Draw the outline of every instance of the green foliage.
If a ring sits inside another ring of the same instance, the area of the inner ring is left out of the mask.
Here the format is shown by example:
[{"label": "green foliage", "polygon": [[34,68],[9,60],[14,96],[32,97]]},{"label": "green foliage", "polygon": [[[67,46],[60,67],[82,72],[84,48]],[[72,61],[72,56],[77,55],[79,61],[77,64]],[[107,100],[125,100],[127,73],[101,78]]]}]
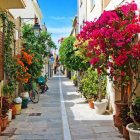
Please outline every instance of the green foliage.
[{"label": "green foliage", "polygon": [[49,54],[49,52],[47,52],[46,47],[46,43],[47,41],[48,45],[51,45],[48,47],[55,47],[55,45],[52,40],[51,41],[50,35],[49,33],[45,31],[41,31],[39,36],[37,37],[34,35],[33,26],[28,24],[25,24],[23,27],[22,33],[23,31],[23,37],[25,44],[24,46],[25,50],[26,51],[32,53],[30,54],[34,54],[33,61],[33,62],[28,69],[29,74],[31,74],[32,81],[33,80],[34,80],[41,75],[41,71],[43,67],[44,61],[43,61],[45,57],[47,57]]},{"label": "green foliage", "polygon": [[76,74],[75,74],[70,78],[74,81],[76,81],[78,78]]},{"label": "green foliage", "polygon": [[75,38],[76,37],[70,36],[66,38],[61,42],[60,51],[59,49],[60,55],[60,60],[63,65],[67,68],[71,70],[83,70],[87,68],[87,64],[82,61],[84,60],[75,54],[75,53],[77,50],[77,48],[76,50],[74,46]]},{"label": "green foliage", "polygon": [[15,26],[13,22],[9,20],[6,14],[4,13],[0,13],[0,18],[2,19],[3,25],[4,41],[4,69],[6,77],[6,78],[8,82],[5,86],[4,89],[4,93],[7,94],[7,92],[11,93],[11,95],[14,91],[16,87],[16,78],[17,66],[15,58],[14,58],[12,53],[12,49],[14,34],[14,30]]},{"label": "green foliage", "polygon": [[8,83],[3,86],[3,91],[4,95],[8,96],[12,94],[13,94],[13,93],[15,89],[15,85],[16,87],[15,81],[10,80]]},{"label": "green foliage", "polygon": [[134,101],[133,99],[132,108],[130,110],[130,118],[131,116],[132,115],[133,115],[133,119],[135,120],[133,120],[135,124],[139,127],[140,127],[140,97],[136,96],[138,97],[135,97]]},{"label": "green foliage", "polygon": [[51,37],[49,38],[47,43],[50,48],[56,49],[57,48],[55,43],[52,41]]},{"label": "green foliage", "polygon": [[106,90],[106,78],[104,75],[102,81],[99,80],[98,74],[97,71],[95,71],[91,66],[85,73],[81,81],[80,82],[80,89],[83,95],[86,99],[90,99],[92,98],[96,99],[100,96],[99,95],[100,88],[99,85],[101,81],[102,86],[101,89],[102,89],[101,91],[101,95],[104,96],[105,96]]},{"label": "green foliage", "polygon": [[78,84],[78,77],[76,73],[70,78],[72,79],[75,86],[79,85]]}]

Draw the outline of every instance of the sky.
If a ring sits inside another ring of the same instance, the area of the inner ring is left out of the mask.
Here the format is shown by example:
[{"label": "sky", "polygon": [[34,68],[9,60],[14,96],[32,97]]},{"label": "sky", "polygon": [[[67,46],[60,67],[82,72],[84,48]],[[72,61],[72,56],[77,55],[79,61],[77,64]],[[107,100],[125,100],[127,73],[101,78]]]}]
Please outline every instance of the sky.
[{"label": "sky", "polygon": [[48,32],[52,33],[52,38],[54,42],[58,45],[58,41],[61,37],[65,37],[69,35],[71,31],[72,27],[72,21],[75,16],[76,16],[77,12],[77,0],[38,0],[39,4],[41,8],[41,10],[43,14],[43,21],[41,22],[45,23],[48,30]]}]

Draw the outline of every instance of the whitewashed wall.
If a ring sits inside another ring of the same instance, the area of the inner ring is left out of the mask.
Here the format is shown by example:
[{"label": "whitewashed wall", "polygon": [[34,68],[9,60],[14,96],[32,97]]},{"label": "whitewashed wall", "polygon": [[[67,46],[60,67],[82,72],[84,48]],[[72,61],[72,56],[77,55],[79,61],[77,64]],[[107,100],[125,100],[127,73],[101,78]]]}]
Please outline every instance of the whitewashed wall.
[{"label": "whitewashed wall", "polygon": [[102,12],[102,0],[87,0],[87,20],[89,21],[93,21],[95,17],[96,18],[99,18]]},{"label": "whitewashed wall", "polygon": [[[38,19],[40,25],[41,24],[42,16],[42,14],[38,4],[36,0],[31,1],[33,0],[24,0],[26,5],[25,9],[12,9],[8,10],[11,12],[15,19],[16,18],[20,16],[22,18],[34,18],[35,16],[35,14]],[[24,22],[32,24],[34,24],[34,20],[28,19],[26,20],[24,20]]]}]

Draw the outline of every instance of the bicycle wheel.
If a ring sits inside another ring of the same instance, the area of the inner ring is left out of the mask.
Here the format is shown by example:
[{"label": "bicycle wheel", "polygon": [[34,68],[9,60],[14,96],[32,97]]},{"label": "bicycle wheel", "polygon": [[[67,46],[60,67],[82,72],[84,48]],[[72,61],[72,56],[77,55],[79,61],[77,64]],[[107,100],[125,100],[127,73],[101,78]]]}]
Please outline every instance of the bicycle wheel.
[{"label": "bicycle wheel", "polygon": [[39,96],[38,92],[34,89],[30,91],[29,94],[30,98],[33,103],[38,103],[39,101]]}]

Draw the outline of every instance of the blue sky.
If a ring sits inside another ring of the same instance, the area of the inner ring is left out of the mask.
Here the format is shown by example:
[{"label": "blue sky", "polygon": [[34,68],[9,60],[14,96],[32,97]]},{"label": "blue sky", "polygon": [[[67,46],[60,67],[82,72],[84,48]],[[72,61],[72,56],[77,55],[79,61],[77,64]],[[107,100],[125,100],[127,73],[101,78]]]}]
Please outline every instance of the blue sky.
[{"label": "blue sky", "polygon": [[77,0],[38,0],[39,4],[40,4],[41,10],[43,14],[43,23],[45,22],[46,25],[49,32],[52,33],[52,38],[56,44],[57,42],[58,44],[58,39],[60,39],[62,37],[68,36],[70,33],[72,25],[72,20],[75,16],[77,13]]}]

